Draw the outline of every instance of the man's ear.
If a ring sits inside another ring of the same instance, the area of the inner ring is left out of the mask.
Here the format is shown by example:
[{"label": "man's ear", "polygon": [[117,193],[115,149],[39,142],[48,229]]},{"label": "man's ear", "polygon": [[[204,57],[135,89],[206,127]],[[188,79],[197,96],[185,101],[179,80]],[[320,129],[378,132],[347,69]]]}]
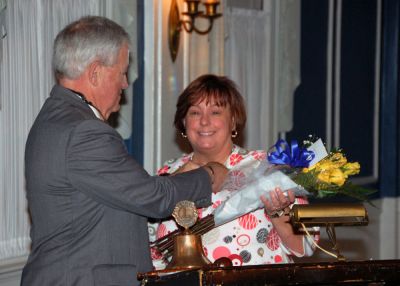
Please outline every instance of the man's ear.
[{"label": "man's ear", "polygon": [[98,86],[99,82],[99,79],[101,71],[101,64],[97,61],[95,61],[91,63],[88,68],[88,74],[89,82],[94,86]]}]

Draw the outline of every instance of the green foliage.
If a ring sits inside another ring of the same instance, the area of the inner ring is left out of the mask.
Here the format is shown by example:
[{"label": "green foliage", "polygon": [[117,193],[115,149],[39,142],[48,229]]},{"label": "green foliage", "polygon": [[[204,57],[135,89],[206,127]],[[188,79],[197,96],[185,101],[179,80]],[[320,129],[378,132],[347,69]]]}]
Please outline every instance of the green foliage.
[{"label": "green foliage", "polygon": [[340,186],[332,184],[328,184],[320,182],[317,178],[317,172],[313,170],[306,173],[300,172],[294,173],[291,177],[294,182],[301,186],[316,197],[319,198],[333,197],[338,195],[342,195],[346,196],[362,201],[368,201],[368,198],[373,194],[378,191],[374,189],[368,189],[351,183],[347,181],[344,185]]}]

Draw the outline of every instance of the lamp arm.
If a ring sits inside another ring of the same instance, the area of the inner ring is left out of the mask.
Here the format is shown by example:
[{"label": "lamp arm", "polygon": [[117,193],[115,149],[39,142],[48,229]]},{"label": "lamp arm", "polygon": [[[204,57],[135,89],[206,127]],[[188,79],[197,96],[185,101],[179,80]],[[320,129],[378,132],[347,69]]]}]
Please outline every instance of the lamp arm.
[{"label": "lamp arm", "polygon": [[193,17],[189,20],[181,20],[180,23],[179,28],[177,28],[181,30],[183,26],[183,28],[186,32],[191,33],[194,31],[198,34],[202,35],[206,35],[207,34],[212,30],[214,18],[208,18],[209,22],[209,25],[207,29],[203,30],[198,29],[195,24],[195,20]]},{"label": "lamp arm", "polygon": [[203,30],[199,30],[194,24],[194,21],[193,24],[193,29],[197,34],[204,35],[208,34],[211,30],[213,26],[213,18],[208,18],[209,22],[209,25],[207,29]]},{"label": "lamp arm", "polygon": [[179,23],[178,30],[180,31],[182,30],[182,26],[184,30],[189,33],[192,33],[193,29],[194,31],[194,26],[193,22],[194,20],[192,17],[191,20],[180,20],[180,25]]}]

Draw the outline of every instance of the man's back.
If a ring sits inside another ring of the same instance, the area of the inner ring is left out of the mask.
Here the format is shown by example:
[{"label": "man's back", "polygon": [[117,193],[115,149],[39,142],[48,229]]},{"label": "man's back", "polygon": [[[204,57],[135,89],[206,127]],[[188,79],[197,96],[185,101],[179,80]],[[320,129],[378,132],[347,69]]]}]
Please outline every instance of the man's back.
[{"label": "man's back", "polygon": [[[93,285],[93,279],[98,271],[100,281],[105,282],[105,278],[125,279],[132,284],[135,278],[137,257],[140,258],[140,271],[150,270],[151,265],[147,247],[138,247],[146,244],[137,233],[147,233],[146,219],[129,212],[118,210],[97,201],[91,196],[81,191],[74,185],[68,172],[74,167],[69,164],[69,157],[75,155],[68,153],[74,149],[69,145],[74,132],[78,125],[83,124],[105,125],[106,132],[113,132],[110,127],[96,119],[91,110],[77,97],[56,92],[46,102],[32,129],[28,139],[26,153],[26,167],[27,193],[32,221],[32,253],[24,273],[23,285]],[[118,275],[112,275],[117,270]],[[29,266],[34,261],[34,266]]]}]

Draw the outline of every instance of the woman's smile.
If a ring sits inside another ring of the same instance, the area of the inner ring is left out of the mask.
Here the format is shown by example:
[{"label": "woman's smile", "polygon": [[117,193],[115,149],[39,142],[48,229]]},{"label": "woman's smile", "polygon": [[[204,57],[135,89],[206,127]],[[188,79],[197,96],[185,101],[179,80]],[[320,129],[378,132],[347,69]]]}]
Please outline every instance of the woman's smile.
[{"label": "woman's smile", "polygon": [[209,132],[199,132],[197,133],[201,136],[211,136],[215,134],[215,132],[207,131]]}]

